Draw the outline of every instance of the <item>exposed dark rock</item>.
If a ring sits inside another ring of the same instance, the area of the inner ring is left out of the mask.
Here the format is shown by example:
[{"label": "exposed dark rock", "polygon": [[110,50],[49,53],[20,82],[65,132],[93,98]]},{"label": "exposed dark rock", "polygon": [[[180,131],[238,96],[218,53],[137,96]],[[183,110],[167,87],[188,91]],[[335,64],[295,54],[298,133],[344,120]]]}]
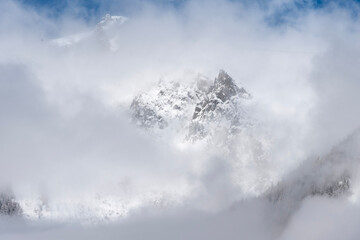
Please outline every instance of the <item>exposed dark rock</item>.
[{"label": "exposed dark rock", "polygon": [[228,100],[232,97],[237,95],[241,97],[248,97],[249,95],[244,88],[240,88],[235,84],[233,79],[223,70],[220,70],[218,77],[215,79],[213,88],[212,90],[219,99],[223,102],[227,101]]},{"label": "exposed dark rock", "polygon": [[360,140],[360,132],[357,131],[331,150],[328,154],[321,158],[310,160],[304,163],[287,176],[279,183],[275,186],[269,189],[264,195],[266,198],[275,203],[280,202],[284,205],[284,202],[290,202],[294,207],[307,197],[312,196],[325,196],[335,198],[351,194],[351,180],[354,175],[354,169],[359,168],[360,154],[359,148]]},{"label": "exposed dark rock", "polygon": [[3,215],[8,215],[12,216],[16,215],[20,215],[22,212],[20,205],[15,200],[15,198],[13,194],[9,192],[5,192],[7,193],[0,193],[0,214]]},{"label": "exposed dark rock", "polygon": [[338,178],[323,184],[319,183],[319,179],[314,179],[308,178],[298,179],[294,182],[288,183],[283,182],[271,188],[265,195],[268,200],[274,203],[285,201],[300,202],[304,199],[309,196],[316,196],[339,197],[351,193],[351,178],[346,174],[344,174]]},{"label": "exposed dark rock", "polygon": [[243,88],[238,86],[235,82],[225,71],[221,70],[213,83],[204,77],[195,78],[193,83],[177,82],[168,82],[160,81],[158,85],[149,92],[138,95],[133,101],[130,107],[131,114],[134,121],[138,126],[148,129],[163,129],[172,124],[172,121],[182,119],[180,125],[188,130],[187,139],[192,140],[197,140],[206,137],[217,124],[221,128],[228,129],[228,133],[235,133],[239,127],[243,124],[246,115],[242,108],[242,100],[250,98],[250,94]]},{"label": "exposed dark rock", "polygon": [[198,79],[194,78],[194,82],[188,83],[183,83],[172,81],[165,81],[161,80],[158,85],[151,89],[149,92],[140,94],[134,99],[130,107],[131,114],[134,121],[137,125],[148,129],[153,128],[163,129],[175,120],[187,120],[191,119],[190,111],[195,104],[203,99],[209,87],[209,82],[206,78],[198,76]]},{"label": "exposed dark rock", "polygon": [[209,89],[204,99],[200,102],[196,104],[189,130],[188,138],[194,140],[200,139],[208,135],[208,133],[212,131],[212,127],[208,127],[209,123],[214,123],[222,127],[227,126],[229,132],[234,133],[242,126],[244,121],[246,118],[246,114],[243,110],[242,101],[251,97],[249,93],[243,88],[238,87],[232,78],[224,71],[221,69],[218,76],[215,80],[213,85],[209,87]]},{"label": "exposed dark rock", "polygon": [[214,85],[210,87],[205,99],[197,104],[193,115],[193,119],[204,118],[205,115],[215,110],[219,104],[228,101],[233,97],[237,97],[239,98],[246,99],[250,97],[250,94],[246,92],[245,88],[240,88],[236,85],[234,81],[224,70],[220,70],[218,77],[214,80]]},{"label": "exposed dark rock", "polygon": [[156,126],[161,129],[165,128],[167,126],[167,122],[152,109],[148,106],[144,105],[138,98],[135,98],[132,103],[131,106],[132,116],[133,120],[138,126],[146,128],[150,128]]}]

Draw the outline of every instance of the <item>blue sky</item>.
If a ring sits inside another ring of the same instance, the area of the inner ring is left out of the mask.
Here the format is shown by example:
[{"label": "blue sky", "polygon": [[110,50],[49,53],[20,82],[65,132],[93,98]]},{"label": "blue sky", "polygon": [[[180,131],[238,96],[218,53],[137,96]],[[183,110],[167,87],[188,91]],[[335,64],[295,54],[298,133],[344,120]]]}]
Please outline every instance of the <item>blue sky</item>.
[{"label": "blue sky", "polygon": [[[151,3],[166,6],[172,6],[177,7],[189,0],[70,0],[72,1],[66,0],[16,0],[30,6],[37,8],[46,8],[50,9],[55,12],[61,12],[65,9],[74,5],[82,7],[90,11],[98,11],[103,8],[109,7],[113,7],[115,5],[122,7],[125,11],[129,8],[140,3]],[[360,0],[294,0],[294,5],[299,9],[320,9],[325,7],[330,4],[335,3],[339,5],[339,6],[348,7],[352,4],[349,3],[355,2],[359,4]],[[255,2],[261,6],[266,7],[269,1],[267,0],[258,0],[254,1],[246,0],[229,0],[232,1],[240,1],[246,3],[253,3]]]},{"label": "blue sky", "polygon": [[180,5],[187,0],[119,0],[15,0],[25,5],[29,6],[38,10],[46,10],[55,17],[59,16],[65,12],[70,12],[81,15],[83,17],[87,17],[102,14],[106,12],[116,12],[120,14],[125,14],[129,12],[135,11],[138,6],[143,3],[150,3],[162,6],[172,7],[176,8],[180,6]]},{"label": "blue sky", "polygon": [[[51,17],[56,18],[63,15],[65,13],[87,20],[92,19],[98,19],[107,13],[128,16],[137,11],[143,3],[152,3],[165,9],[169,8],[177,10],[189,0],[15,0],[29,7],[33,8],[37,11],[44,11]],[[290,19],[293,19],[308,11],[317,11],[330,10],[335,7],[344,9],[349,12],[354,18],[358,18],[359,7],[360,0],[295,0],[283,4],[269,14],[266,21],[272,25],[278,25],[286,22]],[[238,2],[242,2],[246,5],[253,5],[262,9],[267,10],[268,6],[271,1],[267,0],[225,0],[223,1]]]}]

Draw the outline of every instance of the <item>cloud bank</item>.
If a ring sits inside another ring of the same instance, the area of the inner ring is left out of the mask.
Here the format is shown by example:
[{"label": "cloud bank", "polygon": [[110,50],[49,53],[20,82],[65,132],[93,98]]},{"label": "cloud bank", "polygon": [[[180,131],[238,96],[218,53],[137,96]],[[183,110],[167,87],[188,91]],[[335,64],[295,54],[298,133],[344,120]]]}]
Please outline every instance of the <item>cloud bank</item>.
[{"label": "cloud bank", "polygon": [[[271,141],[267,162],[261,169],[244,168],[244,172],[254,174],[255,182],[258,178],[264,189],[282,180],[308,158],[313,159],[326,153],[358,128],[360,112],[358,108],[360,83],[358,78],[359,32],[356,3],[351,3],[352,10],[333,2],[322,8],[295,8],[299,1],[272,1],[265,5],[233,1],[185,1],[175,7],[160,3],[146,3],[141,1],[131,4],[115,1],[97,3],[100,10],[92,15],[76,2],[55,18],[45,9],[37,10],[16,1],[6,0],[0,3],[0,162],[0,181],[3,188],[11,188],[17,198],[29,205],[28,199],[45,202],[65,218],[76,218],[76,210],[59,207],[70,199],[82,202],[97,195],[106,197],[106,204],[100,206],[98,201],[91,202],[101,214],[101,209],[121,203],[122,215],[129,216],[109,226],[85,227],[81,225],[71,226],[54,223],[34,223],[6,218],[0,234],[9,239],[55,239],[65,235],[69,239],[114,239],[120,235],[130,239],[142,239],[145,234],[151,239],[184,238],[193,239],[232,239],[236,238],[267,239],[295,239],[309,231],[309,239],[334,239],[344,228],[348,229],[345,239],[351,239],[359,234],[355,226],[359,215],[357,198],[347,199],[307,198],[299,204],[297,212],[284,222],[281,214],[259,196],[263,192],[251,192],[234,184],[230,176],[231,166],[222,155],[201,145],[185,146],[185,150],[172,141],[145,134],[129,122],[128,108],[134,96],[162,78],[172,74],[181,79],[183,72],[198,72],[213,78],[220,69],[225,69],[254,96],[248,112],[260,122]],[[105,31],[99,30],[95,25],[110,7],[115,14],[127,13],[128,20]],[[71,45],[58,46],[59,41],[68,43],[70,38]],[[85,11],[88,17],[78,17]],[[356,177],[353,192],[356,197]],[[289,8],[293,14],[284,14]],[[243,147],[240,140],[236,146]]]}]

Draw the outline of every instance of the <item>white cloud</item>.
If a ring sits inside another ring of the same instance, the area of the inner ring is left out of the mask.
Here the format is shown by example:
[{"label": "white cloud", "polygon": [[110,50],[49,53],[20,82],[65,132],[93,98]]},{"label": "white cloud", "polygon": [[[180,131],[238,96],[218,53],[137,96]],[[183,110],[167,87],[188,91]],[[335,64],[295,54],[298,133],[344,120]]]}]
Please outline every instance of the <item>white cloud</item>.
[{"label": "white cloud", "polygon": [[[126,110],[134,95],[170,73],[194,70],[214,78],[219,69],[225,69],[255,97],[250,107],[252,115],[262,123],[273,142],[268,157],[271,169],[278,180],[307,157],[325,153],[357,128],[360,112],[358,107],[360,84],[358,77],[359,32],[358,20],[332,4],[331,9],[303,11],[287,25],[271,26],[264,19],[288,1],[274,1],[266,11],[251,4],[228,1],[188,1],[179,9],[140,3],[127,22],[114,28],[110,35],[100,35],[92,24],[76,18],[69,12],[57,19],[48,18],[44,12],[38,13],[10,0],[0,2],[0,165],[0,185],[10,185],[19,198],[42,195],[55,202],[71,197],[100,194],[122,196],[124,184],[131,189],[126,193],[129,201],[153,202],[153,195],[166,193],[170,200],[170,218],[167,214],[138,220],[136,216],[112,226],[90,228],[49,225],[30,226],[26,223],[8,223],[9,229],[2,228],[0,234],[9,239],[55,239],[61,234],[71,239],[114,238],[119,234],[132,239],[142,238],[144,234],[157,239],[175,238],[182,234],[188,239],[231,239],[235,236],[254,239],[275,239],[281,235],[282,239],[295,239],[308,231],[307,239],[337,239],[342,227],[348,228],[346,238],[350,239],[358,233],[353,225],[358,219],[358,206],[345,200],[311,199],[306,200],[287,226],[278,221],[271,222],[271,217],[279,214],[261,200],[248,199],[236,204],[237,211],[213,214],[213,210],[226,209],[243,194],[231,181],[229,166],[224,159],[195,147],[187,152],[165,141],[153,139],[140,133],[128,122]],[[65,37],[80,33],[83,38],[72,46],[55,47],[51,39]],[[335,222],[339,212],[352,223]],[[110,36],[117,51],[110,51],[106,38]],[[140,216],[153,209],[146,205],[138,211]],[[185,198],[186,214],[180,214],[183,208],[178,209]],[[263,171],[254,171],[262,180]],[[195,168],[204,163],[202,172]],[[117,8],[116,2],[107,3]],[[311,220],[318,215],[318,221]],[[195,209],[205,211],[197,213]]]}]

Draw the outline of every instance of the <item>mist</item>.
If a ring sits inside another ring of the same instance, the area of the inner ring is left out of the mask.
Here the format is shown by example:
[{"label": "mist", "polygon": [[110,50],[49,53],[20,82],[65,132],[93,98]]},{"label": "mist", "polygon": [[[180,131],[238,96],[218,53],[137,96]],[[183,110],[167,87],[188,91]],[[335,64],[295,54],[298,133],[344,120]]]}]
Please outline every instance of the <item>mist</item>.
[{"label": "mist", "polygon": [[[350,1],[343,5],[334,0],[318,8],[301,1],[271,1],[267,3],[223,0],[187,0],[174,5],[165,1],[95,1],[98,10],[86,8],[81,1],[68,2],[58,13],[48,7],[37,8],[20,1],[4,0],[0,5],[0,188],[11,192],[22,208],[24,217],[1,217],[0,235],[5,239],[108,239],[126,238],[131,239],[230,239],[238,238],[259,239],[355,239],[359,234],[355,224],[360,216],[358,196],[359,148],[358,133],[360,111],[357,105],[360,101],[359,60],[360,49],[359,36],[358,3]],[[243,86],[252,96],[243,109],[253,121],[251,128],[226,144],[219,133],[212,142],[185,142],[185,133],[175,127],[160,131],[144,131],[132,123],[129,110],[135,96],[149,90],[161,80],[172,80],[185,84],[199,74],[214,80],[221,69],[226,70],[239,86]],[[344,173],[351,175],[351,189],[347,195],[329,197],[318,189],[342,177]],[[267,200],[276,185],[290,193],[282,202],[273,204]],[[113,24],[103,28],[98,24],[107,13],[122,16],[120,24]],[[222,143],[230,147],[223,150]]]}]

